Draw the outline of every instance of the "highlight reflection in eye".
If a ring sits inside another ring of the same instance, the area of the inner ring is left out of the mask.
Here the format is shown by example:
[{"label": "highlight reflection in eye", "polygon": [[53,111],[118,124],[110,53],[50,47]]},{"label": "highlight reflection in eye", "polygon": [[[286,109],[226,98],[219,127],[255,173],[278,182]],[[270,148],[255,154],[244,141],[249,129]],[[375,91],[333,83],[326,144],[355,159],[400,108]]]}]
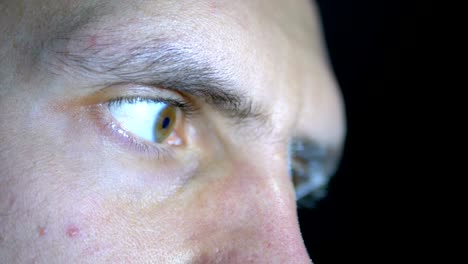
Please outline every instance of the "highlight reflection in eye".
[{"label": "highlight reflection in eye", "polygon": [[111,114],[120,124],[121,127],[126,130],[143,139],[156,143],[161,143],[169,137],[175,129],[175,125],[177,121],[177,108],[174,106],[166,102],[143,98],[126,98],[109,102],[108,106]]}]

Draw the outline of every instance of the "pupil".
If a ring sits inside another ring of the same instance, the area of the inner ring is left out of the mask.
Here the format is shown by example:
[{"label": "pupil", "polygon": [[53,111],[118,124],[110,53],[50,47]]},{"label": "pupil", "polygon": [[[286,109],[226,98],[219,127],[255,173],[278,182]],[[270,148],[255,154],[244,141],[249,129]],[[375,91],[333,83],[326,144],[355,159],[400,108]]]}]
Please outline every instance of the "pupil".
[{"label": "pupil", "polygon": [[170,118],[169,117],[165,117],[162,123],[162,128],[165,129],[169,126],[170,122]]}]

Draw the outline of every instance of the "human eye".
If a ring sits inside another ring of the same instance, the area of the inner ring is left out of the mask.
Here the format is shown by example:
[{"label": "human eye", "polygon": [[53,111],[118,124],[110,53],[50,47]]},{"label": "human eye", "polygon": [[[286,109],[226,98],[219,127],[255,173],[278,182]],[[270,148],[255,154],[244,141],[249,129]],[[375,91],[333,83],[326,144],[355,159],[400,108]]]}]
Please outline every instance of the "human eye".
[{"label": "human eye", "polygon": [[101,97],[100,102],[95,104],[94,111],[90,111],[97,117],[98,124],[102,132],[111,142],[116,143],[122,147],[146,158],[160,158],[173,152],[175,148],[182,148],[186,142],[186,137],[185,133],[187,124],[187,120],[196,114],[197,110],[193,102],[189,99],[177,93],[162,89],[149,87],[132,86],[128,87],[115,87],[105,90],[99,96]]},{"label": "human eye", "polygon": [[294,138],[290,146],[290,175],[294,186],[297,203],[299,207],[313,208],[319,200],[325,197],[327,192],[327,186],[332,175],[329,168],[330,166],[327,151],[324,147],[312,142],[308,140]]},{"label": "human eye", "polygon": [[155,143],[162,143],[172,135],[172,140],[168,143],[172,145],[177,145],[181,144],[181,140],[177,135],[173,135],[179,118],[181,118],[181,109],[185,103],[161,98],[127,97],[111,100],[108,104],[108,109],[113,118],[118,122],[121,128],[144,140]]}]

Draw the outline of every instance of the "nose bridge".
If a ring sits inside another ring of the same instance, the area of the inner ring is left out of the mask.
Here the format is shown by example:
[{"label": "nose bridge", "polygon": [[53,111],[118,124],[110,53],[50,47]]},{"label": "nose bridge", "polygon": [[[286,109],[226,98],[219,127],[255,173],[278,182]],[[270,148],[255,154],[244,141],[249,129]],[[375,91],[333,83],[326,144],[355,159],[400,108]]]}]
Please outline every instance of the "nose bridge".
[{"label": "nose bridge", "polygon": [[[281,263],[310,263],[300,232],[297,217],[293,190],[288,174],[287,161],[279,158],[275,159],[275,153],[265,154],[252,160],[238,159],[233,166],[233,173],[228,181],[228,185],[224,190],[222,201],[225,207],[230,208],[230,219],[237,228],[236,232],[242,233],[238,241],[240,246],[247,245],[257,248],[258,256],[265,260],[281,260]],[[286,157],[286,155],[278,155],[278,157]]]},{"label": "nose bridge", "polygon": [[293,188],[288,175],[287,163],[285,161],[280,167],[275,169],[273,163],[270,168],[262,168],[258,173],[262,175],[261,178],[266,182],[264,191],[260,196],[265,202],[261,204],[263,213],[260,217],[259,225],[263,230],[264,237],[270,241],[268,245],[285,255],[286,259],[293,259],[301,256],[305,254],[307,256],[300,231],[298,223],[295,200]]}]

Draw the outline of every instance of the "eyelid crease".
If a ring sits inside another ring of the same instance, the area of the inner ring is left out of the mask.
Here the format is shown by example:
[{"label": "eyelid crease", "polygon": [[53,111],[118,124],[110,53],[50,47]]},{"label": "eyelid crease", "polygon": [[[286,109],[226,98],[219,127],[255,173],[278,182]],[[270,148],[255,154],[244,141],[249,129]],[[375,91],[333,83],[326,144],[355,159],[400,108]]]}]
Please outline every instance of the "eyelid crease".
[{"label": "eyelid crease", "polygon": [[[219,70],[205,59],[201,58],[197,52],[188,47],[184,47],[160,38],[153,38],[121,44],[99,43],[91,47],[80,44],[71,44],[73,47],[82,45],[81,47],[69,50],[70,44],[56,45],[49,51],[52,55],[47,67],[52,73],[85,76],[89,79],[95,79],[103,85],[109,86],[114,84],[125,83],[139,84],[178,91],[198,98],[213,106],[215,110],[236,121],[236,124],[253,123],[266,124],[269,116],[264,107],[257,102],[254,102],[242,92],[232,87],[236,86],[228,73]],[[68,39],[60,39],[59,41],[67,43],[83,43],[86,37],[77,37]]]}]

